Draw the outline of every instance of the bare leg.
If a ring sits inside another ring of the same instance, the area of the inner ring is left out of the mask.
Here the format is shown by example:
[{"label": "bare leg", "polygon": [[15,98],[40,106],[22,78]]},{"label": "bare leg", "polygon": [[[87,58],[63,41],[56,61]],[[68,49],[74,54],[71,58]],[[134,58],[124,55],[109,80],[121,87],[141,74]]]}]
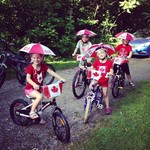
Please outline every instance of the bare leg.
[{"label": "bare leg", "polygon": [[[33,91],[30,95],[31,97],[35,97],[36,98],[33,102],[30,113],[36,112],[35,111],[35,110],[37,106],[42,99],[42,94],[37,91]],[[38,116],[34,114],[36,116],[34,117],[33,118],[33,119],[38,117]]]},{"label": "bare leg", "polygon": [[89,86],[89,89],[92,89],[92,85],[94,85],[95,86],[98,82],[94,80],[92,80]]},{"label": "bare leg", "polygon": [[109,106],[109,101],[108,92],[108,88],[107,87],[103,87],[102,90],[103,90],[103,94],[106,106],[107,109]]}]

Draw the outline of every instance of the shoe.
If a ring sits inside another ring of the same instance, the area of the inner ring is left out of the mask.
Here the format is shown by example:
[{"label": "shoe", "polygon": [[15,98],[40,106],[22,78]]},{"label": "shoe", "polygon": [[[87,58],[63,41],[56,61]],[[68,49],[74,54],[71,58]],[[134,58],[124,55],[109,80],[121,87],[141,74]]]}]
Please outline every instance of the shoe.
[{"label": "shoe", "polygon": [[129,82],[129,85],[133,87],[136,85],[132,82]]},{"label": "shoe", "polygon": [[30,112],[29,114],[31,119],[37,119],[39,117],[37,113],[35,112]]},{"label": "shoe", "polygon": [[46,121],[45,120],[41,118],[39,124],[43,124],[42,125],[46,124]]},{"label": "shoe", "polygon": [[111,109],[112,108],[108,107],[106,109],[106,115],[110,115],[111,113]]}]

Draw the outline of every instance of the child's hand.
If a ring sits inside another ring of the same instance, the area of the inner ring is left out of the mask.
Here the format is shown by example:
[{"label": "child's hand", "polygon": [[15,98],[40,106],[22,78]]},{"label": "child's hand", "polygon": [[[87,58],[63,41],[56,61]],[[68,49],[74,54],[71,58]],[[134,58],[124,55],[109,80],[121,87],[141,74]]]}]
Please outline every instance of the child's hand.
[{"label": "child's hand", "polygon": [[40,86],[39,88],[39,85],[36,84],[32,87],[36,90],[39,90]]},{"label": "child's hand", "polygon": [[76,54],[73,53],[72,56],[74,57]]},{"label": "child's hand", "polygon": [[128,59],[130,59],[130,56],[125,57]]},{"label": "child's hand", "polygon": [[61,81],[65,83],[67,81],[65,79],[61,79]]}]

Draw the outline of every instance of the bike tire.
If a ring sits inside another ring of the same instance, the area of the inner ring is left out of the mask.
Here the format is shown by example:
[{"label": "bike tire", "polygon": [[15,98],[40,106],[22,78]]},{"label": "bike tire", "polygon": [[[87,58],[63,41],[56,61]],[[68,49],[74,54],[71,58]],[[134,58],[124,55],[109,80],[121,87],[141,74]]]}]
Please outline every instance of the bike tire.
[{"label": "bike tire", "polygon": [[25,71],[27,66],[28,66],[28,63],[18,63],[17,66],[17,70],[19,71],[16,71],[16,77],[18,81],[21,85],[25,85],[26,83],[26,75]]},{"label": "bike tire", "polygon": [[[77,71],[74,76],[72,84],[72,88],[73,94],[77,99],[79,99],[84,96],[84,95],[86,88],[86,80],[83,76],[83,75],[82,71]],[[83,84],[81,86],[83,85],[84,86],[80,88],[79,85],[79,84]],[[78,81],[76,80],[81,80],[84,79],[83,81]],[[79,83],[82,82],[84,83]],[[77,89],[78,88],[80,89]]]},{"label": "bike tire", "polygon": [[90,109],[91,101],[87,99],[87,103],[85,109],[84,119],[84,123],[87,123]]},{"label": "bike tire", "polygon": [[[51,74],[47,73],[46,74],[44,78],[43,84],[45,85],[49,85],[50,84],[54,81],[55,77],[50,75]],[[50,69],[55,72],[56,72],[55,68],[50,64],[46,64],[48,67]]]},{"label": "bike tire", "polygon": [[58,140],[64,143],[68,143],[70,139],[70,128],[68,123],[64,115],[58,110],[56,111],[54,111],[52,117],[52,122],[54,131],[56,136],[57,136]]},{"label": "bike tire", "polygon": [[116,77],[113,84],[112,90],[112,94],[114,98],[117,98],[119,94],[120,89],[118,88],[120,83],[118,82],[120,82],[118,78]]},{"label": "bike tire", "polygon": [[0,89],[4,83],[4,82],[6,78],[6,73],[3,69],[2,72],[0,68]]},{"label": "bike tire", "polygon": [[15,100],[11,103],[10,108],[10,114],[11,118],[15,124],[22,126],[26,126],[29,122],[29,118],[28,117],[20,116],[20,112],[24,112],[25,113],[26,111],[27,115],[28,115],[30,111],[29,109],[27,110],[21,110],[28,105],[28,103],[22,99],[18,99],[16,100]]}]

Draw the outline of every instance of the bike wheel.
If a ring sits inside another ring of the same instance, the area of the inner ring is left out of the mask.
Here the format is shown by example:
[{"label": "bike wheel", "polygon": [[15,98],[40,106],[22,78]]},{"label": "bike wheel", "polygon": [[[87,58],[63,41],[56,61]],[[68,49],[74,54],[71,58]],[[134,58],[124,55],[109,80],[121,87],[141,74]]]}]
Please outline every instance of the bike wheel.
[{"label": "bike wheel", "polygon": [[113,84],[112,90],[112,94],[114,98],[117,98],[119,93],[119,88],[118,88],[120,84],[119,82],[120,82],[118,78],[116,77]]},{"label": "bike wheel", "polygon": [[[55,77],[50,75],[51,74],[47,73],[46,74],[44,78],[43,84],[46,85],[50,84],[54,81]],[[49,68],[50,69],[55,72],[56,72],[55,68],[50,64],[46,64]]]},{"label": "bike wheel", "polygon": [[57,135],[58,140],[59,140],[64,143],[65,143],[69,142],[70,138],[70,128],[68,123],[65,117],[61,112],[57,110],[58,111],[54,111],[52,118],[53,127],[56,137]]},{"label": "bike wheel", "polygon": [[27,102],[21,99],[16,99],[18,100],[14,100],[10,106],[10,115],[14,123],[18,124],[16,125],[24,126],[28,124],[29,122],[29,118],[24,116],[21,116],[20,113],[24,114],[29,115],[30,109],[22,109],[28,105],[28,104]]},{"label": "bike wheel", "polygon": [[0,88],[1,88],[6,78],[6,74],[4,70],[2,69],[4,68],[0,68]]},{"label": "bike wheel", "polygon": [[86,88],[86,80],[84,74],[84,72],[82,71],[77,71],[75,75],[74,76],[72,84],[72,89],[74,96],[78,99],[84,96],[84,95]]},{"label": "bike wheel", "polygon": [[28,63],[19,63],[17,66],[16,77],[18,80],[20,84],[25,85],[26,83],[26,75],[25,71],[27,66],[28,66]]},{"label": "bike wheel", "polygon": [[84,123],[87,123],[90,109],[91,102],[90,99],[87,99],[87,101],[85,109],[84,119]]}]

